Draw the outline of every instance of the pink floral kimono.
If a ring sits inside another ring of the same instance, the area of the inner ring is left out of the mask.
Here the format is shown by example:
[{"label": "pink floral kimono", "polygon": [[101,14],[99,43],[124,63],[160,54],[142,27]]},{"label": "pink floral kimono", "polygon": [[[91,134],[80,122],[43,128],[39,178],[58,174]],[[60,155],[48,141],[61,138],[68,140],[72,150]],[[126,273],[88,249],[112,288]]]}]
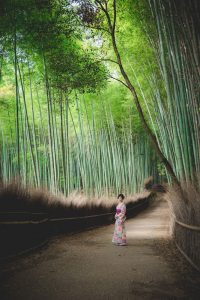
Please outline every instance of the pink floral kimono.
[{"label": "pink floral kimono", "polygon": [[126,245],[126,232],[125,225],[126,215],[125,217],[126,211],[126,207],[125,203],[122,202],[117,205],[116,209],[115,220],[116,218],[115,224],[115,228],[112,240],[112,244],[113,243],[117,245]]}]

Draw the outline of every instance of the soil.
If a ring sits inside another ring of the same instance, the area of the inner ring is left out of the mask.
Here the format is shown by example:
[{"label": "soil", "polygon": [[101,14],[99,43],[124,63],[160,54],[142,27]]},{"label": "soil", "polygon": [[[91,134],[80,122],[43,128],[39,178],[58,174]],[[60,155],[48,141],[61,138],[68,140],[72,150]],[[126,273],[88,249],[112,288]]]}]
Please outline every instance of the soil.
[{"label": "soil", "polygon": [[27,255],[15,259],[1,266],[0,277],[1,282],[0,293],[2,300],[12,299],[27,300],[56,300],[75,299],[80,300],[116,299],[153,300],[178,299],[191,300],[200,299],[200,277],[198,272],[193,269],[178,251],[170,237],[169,226],[169,210],[166,202],[162,200],[156,200],[147,209],[131,219],[126,220],[127,246],[116,246],[111,243],[114,228],[114,224],[71,235],[60,235],[55,237],[43,248]]}]

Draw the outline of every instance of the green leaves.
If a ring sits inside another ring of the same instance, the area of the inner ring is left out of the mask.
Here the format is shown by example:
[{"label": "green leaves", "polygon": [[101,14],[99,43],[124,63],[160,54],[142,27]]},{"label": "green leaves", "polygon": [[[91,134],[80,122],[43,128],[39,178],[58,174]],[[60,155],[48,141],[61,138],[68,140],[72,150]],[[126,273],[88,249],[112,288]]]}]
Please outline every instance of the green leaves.
[{"label": "green leaves", "polygon": [[[103,52],[101,48],[102,35],[97,34],[96,44],[93,39],[87,45],[86,40],[88,34],[94,37],[94,31],[84,31],[72,8],[64,1],[44,1],[40,2],[28,0],[24,7],[24,1],[20,0],[13,2],[6,0],[4,14],[0,22],[2,26],[1,36],[4,49],[9,53],[6,65],[11,72],[3,68],[4,78],[7,83],[17,83],[17,102],[16,115],[4,120],[7,129],[3,128],[3,157],[1,161],[4,179],[9,180],[20,172],[21,179],[25,184],[46,185],[54,192],[62,191],[66,194],[75,189],[84,189],[88,194],[115,193],[123,189],[132,192],[139,189],[144,178],[152,172],[156,172],[149,162],[152,157],[150,147],[145,138],[135,109],[130,102],[130,98],[124,87],[113,82],[106,84],[108,62],[102,63],[106,51],[112,60],[112,55],[107,42]],[[118,37],[122,38],[125,32],[129,38],[128,43],[123,42],[130,53],[139,42],[143,48],[144,39],[139,37],[140,33],[139,29],[128,32],[131,28],[131,17]],[[86,99],[75,101],[74,90],[80,95],[87,92]],[[110,63],[110,73],[119,76],[119,72],[115,72],[117,65],[112,68]],[[103,26],[101,14],[95,25]],[[14,26],[6,28],[9,18],[13,21]],[[15,72],[13,75],[13,52],[15,52]],[[90,18],[91,12],[84,12],[83,18]],[[140,58],[140,47],[134,57]],[[90,24],[94,24],[93,20],[87,19]],[[126,51],[122,57],[126,61]],[[137,139],[135,135],[140,135],[141,140]],[[103,87],[108,87],[103,91],[99,91]],[[139,168],[144,172],[136,172]],[[100,47],[96,47],[99,40]],[[15,104],[12,97],[14,111]],[[135,42],[130,38],[133,35]],[[11,121],[11,132],[9,125]]]},{"label": "green leaves", "polygon": [[53,86],[59,89],[68,90],[78,89],[82,91],[89,90],[94,91],[103,84],[106,76],[105,72],[105,68],[101,63],[96,61],[92,51],[86,53],[83,48],[82,34],[78,19],[68,1],[59,1],[53,0],[40,3],[30,0],[26,1],[22,0],[11,1],[7,0],[2,3],[1,11],[2,15],[0,22],[0,37],[2,41],[3,48],[13,54],[13,49],[14,37],[16,37],[17,55],[23,52],[29,59],[38,63],[42,64],[45,56],[45,63],[48,70],[48,75],[51,79]]},{"label": "green leaves", "polygon": [[[199,95],[196,89],[196,85],[199,84],[199,72],[195,60],[199,54],[199,50],[196,43],[200,40],[199,31],[199,19],[196,13],[196,6],[198,7],[198,1],[193,1],[189,3],[183,0],[180,8],[178,1],[170,1],[166,2],[161,0],[159,1],[149,1],[151,5],[154,18],[156,23],[158,43],[155,43],[157,55],[159,60],[160,72],[164,85],[165,91],[164,95],[165,101],[162,100],[161,92],[156,79],[155,82],[152,76],[149,82],[152,87],[152,99],[155,103],[156,118],[158,133],[158,138],[161,145],[166,156],[171,162],[179,179],[189,181],[194,179],[196,175],[200,170],[199,143],[200,138],[197,124],[200,124],[198,107],[199,99]],[[195,41],[191,43],[188,41]]]}]

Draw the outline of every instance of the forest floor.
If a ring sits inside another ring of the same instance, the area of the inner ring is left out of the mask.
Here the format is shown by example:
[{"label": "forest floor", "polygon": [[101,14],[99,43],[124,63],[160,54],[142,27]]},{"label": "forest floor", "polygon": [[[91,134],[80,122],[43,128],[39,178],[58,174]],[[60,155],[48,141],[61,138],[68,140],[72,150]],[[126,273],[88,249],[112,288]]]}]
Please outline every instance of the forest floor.
[{"label": "forest floor", "polygon": [[114,224],[71,235],[60,235],[55,237],[44,247],[23,257],[19,257],[2,266],[0,272],[0,299],[5,300],[9,299],[30,300],[57,300],[74,299],[81,300],[86,299],[90,300],[107,299],[146,299],[150,300],[181,299],[200,299],[200,277],[179,253],[170,238],[169,231],[169,213],[167,203],[161,199],[153,202],[147,209],[131,219],[126,220],[127,246],[114,246],[111,241],[114,228]]}]

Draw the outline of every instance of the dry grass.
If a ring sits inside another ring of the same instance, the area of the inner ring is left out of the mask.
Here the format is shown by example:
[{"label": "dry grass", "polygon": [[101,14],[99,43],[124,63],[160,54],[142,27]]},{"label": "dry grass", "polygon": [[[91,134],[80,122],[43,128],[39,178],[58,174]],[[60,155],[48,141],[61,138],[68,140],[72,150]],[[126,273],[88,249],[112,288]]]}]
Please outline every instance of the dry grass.
[{"label": "dry grass", "polygon": [[180,189],[176,186],[168,187],[168,191],[165,195],[165,198],[168,202],[171,212],[171,233],[177,244],[200,270],[200,232],[186,228],[175,222],[173,215],[175,216],[176,220],[186,224],[195,226],[200,227],[200,181],[200,177],[198,174],[196,183],[191,183],[181,182],[182,189],[184,196],[184,200]]},{"label": "dry grass", "polygon": [[144,180],[144,186],[146,190],[147,188],[147,190],[151,188],[152,186],[153,181],[153,177],[151,176],[150,176]]},{"label": "dry grass", "polygon": [[179,187],[175,186],[168,186],[167,191],[166,195],[165,193],[165,198],[168,202],[172,213],[176,216],[177,220],[178,220],[184,223],[196,226],[200,226],[200,193],[199,180],[197,184],[191,183],[193,182],[187,183],[183,181],[181,183],[182,188],[186,201],[184,201]]},{"label": "dry grass", "polygon": [[[11,183],[0,183],[0,211],[41,211],[48,212],[52,214],[68,214],[72,215],[77,214],[78,211],[80,215],[87,213],[99,213],[112,210],[117,205],[118,201],[117,197],[110,197],[106,196],[96,197],[89,197],[81,192],[75,191],[71,193],[67,198],[62,193],[55,195],[50,193],[47,189],[43,188],[37,189],[31,187],[27,188],[23,187],[19,182],[16,181]],[[133,195],[129,195],[125,198],[124,202],[128,205],[141,199],[147,198],[151,193],[150,191],[145,191]]]},{"label": "dry grass", "polygon": [[[95,197],[89,198],[83,193],[75,191],[66,198],[62,193],[55,195],[51,194],[47,189],[43,188],[38,189],[32,188],[26,188],[16,181],[11,183],[0,183],[0,221],[16,221],[33,220],[39,221],[44,219],[44,214],[30,214],[34,212],[45,213],[45,218],[55,222],[46,222],[34,225],[30,224],[21,225],[3,225],[0,229],[1,244],[0,251],[0,258],[15,254],[29,248],[35,247],[35,245],[39,244],[53,234],[68,233],[83,230],[87,228],[109,224],[114,221],[113,214],[110,214],[101,218],[84,218],[84,220],[79,220],[75,222],[69,222],[65,219],[83,216],[110,213],[115,211],[116,204],[118,203],[117,197]],[[125,202],[128,206],[135,202],[142,201],[152,193],[148,192],[141,193],[126,197]],[[13,214],[13,212],[24,212],[22,213]]]}]

